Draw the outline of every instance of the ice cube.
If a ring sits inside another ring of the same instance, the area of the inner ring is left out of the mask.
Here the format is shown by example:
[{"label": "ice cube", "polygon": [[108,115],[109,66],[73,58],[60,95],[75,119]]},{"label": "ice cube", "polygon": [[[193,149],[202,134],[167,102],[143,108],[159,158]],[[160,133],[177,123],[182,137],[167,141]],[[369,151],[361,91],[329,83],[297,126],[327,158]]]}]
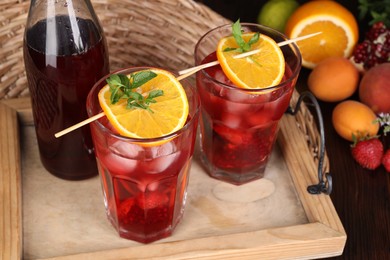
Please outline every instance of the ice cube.
[{"label": "ice cube", "polygon": [[173,141],[171,141],[169,142],[163,143],[162,145],[154,146],[150,147],[150,149],[148,153],[149,154],[151,159],[158,157],[169,155],[175,152],[176,148],[176,147]]},{"label": "ice cube", "polygon": [[175,153],[159,157],[154,159],[147,162],[145,162],[145,172],[151,174],[158,174],[162,173],[168,169],[174,162],[175,164],[176,159],[179,158],[180,152]]},{"label": "ice cube", "polygon": [[244,116],[244,115],[250,107],[251,105],[249,104],[226,101],[224,105],[223,111],[237,115],[239,115]]},{"label": "ice cube", "polygon": [[216,79],[216,80],[225,84],[232,85],[232,83],[226,76],[222,70],[217,70],[214,75],[214,79]]},{"label": "ice cube", "polygon": [[150,183],[147,185],[147,189],[150,191],[156,191],[159,186],[159,182],[157,181]]},{"label": "ice cube", "polygon": [[106,155],[105,155],[102,161],[104,165],[109,171],[111,175],[128,175],[132,173],[135,169],[137,166],[137,161],[133,159],[129,159],[116,154],[110,153]]},{"label": "ice cube", "polygon": [[226,126],[222,124],[215,124],[213,129],[220,137],[224,139],[228,142],[234,145],[238,145],[242,143],[243,141],[242,133],[239,131]]},{"label": "ice cube", "polygon": [[109,146],[111,152],[122,157],[127,158],[135,159],[144,151],[143,147],[137,144],[123,141],[117,141],[113,143],[111,143],[110,148]]},{"label": "ice cube", "polygon": [[222,113],[221,120],[226,127],[235,129],[240,127],[241,124],[243,119],[244,119],[244,115],[240,114],[241,115],[235,115],[227,112],[223,112],[225,113]]}]

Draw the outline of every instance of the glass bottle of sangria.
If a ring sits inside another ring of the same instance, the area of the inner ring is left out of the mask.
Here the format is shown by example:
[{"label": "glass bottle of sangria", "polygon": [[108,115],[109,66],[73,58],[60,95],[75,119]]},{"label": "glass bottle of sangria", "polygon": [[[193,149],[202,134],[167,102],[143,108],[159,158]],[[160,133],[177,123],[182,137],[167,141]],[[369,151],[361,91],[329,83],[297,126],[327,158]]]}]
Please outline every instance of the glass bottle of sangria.
[{"label": "glass bottle of sangria", "polygon": [[98,19],[90,0],[31,0],[24,37],[24,59],[32,105],[35,127],[41,161],[44,167],[52,174],[63,179],[76,180],[86,179],[97,174],[97,168],[91,139],[89,126],[85,126],[57,139],[54,134],[87,118],[86,107],[85,103],[88,92],[99,79],[109,73],[109,62],[106,41]]}]

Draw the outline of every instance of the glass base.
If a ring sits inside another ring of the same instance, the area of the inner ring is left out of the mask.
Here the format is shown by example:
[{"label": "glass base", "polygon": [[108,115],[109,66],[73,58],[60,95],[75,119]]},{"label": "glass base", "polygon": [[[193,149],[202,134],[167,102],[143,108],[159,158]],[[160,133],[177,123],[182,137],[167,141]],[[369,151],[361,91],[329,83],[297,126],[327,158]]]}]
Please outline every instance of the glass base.
[{"label": "glass base", "polygon": [[175,227],[170,226],[163,230],[162,230],[153,234],[149,234],[145,235],[141,234],[137,234],[130,232],[127,230],[119,230],[118,233],[120,237],[142,243],[147,244],[168,237],[172,235],[174,228]]},{"label": "glass base", "polygon": [[202,163],[206,169],[206,170],[210,177],[236,185],[240,185],[254,181],[263,178],[266,166],[267,161],[266,160],[257,168],[247,172],[235,172],[229,171],[225,169],[221,169],[215,166],[208,160],[206,155],[202,152],[201,159]]},{"label": "glass base", "polygon": [[174,231],[176,227],[181,221],[183,216],[184,211],[184,207],[177,219],[176,222],[171,225],[168,225],[165,229],[161,230],[156,230],[156,232],[146,232],[145,230],[145,233],[139,232],[133,232],[124,228],[120,227],[113,216],[111,216],[109,212],[106,210],[108,220],[109,220],[111,224],[116,230],[121,238],[132,240],[137,242],[146,244],[171,236]]}]

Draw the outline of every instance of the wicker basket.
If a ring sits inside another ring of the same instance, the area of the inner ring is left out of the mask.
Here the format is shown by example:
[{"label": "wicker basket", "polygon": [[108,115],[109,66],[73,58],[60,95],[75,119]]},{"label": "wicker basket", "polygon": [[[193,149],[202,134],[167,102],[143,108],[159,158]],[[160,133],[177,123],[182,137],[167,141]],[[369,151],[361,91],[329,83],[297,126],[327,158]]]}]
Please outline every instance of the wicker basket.
[{"label": "wicker basket", "polygon": [[[150,0],[146,1],[132,0],[92,0],[92,3],[104,29],[108,44],[110,56],[111,70],[134,65],[149,65],[162,67],[172,70],[179,70],[187,68],[193,65],[193,52],[196,41],[207,31],[211,28],[229,22],[205,6],[193,1],[185,0]],[[22,50],[23,35],[30,1],[22,0],[1,0],[0,7],[0,100],[28,95],[28,91],[23,61]]]},{"label": "wicker basket", "polygon": [[[93,5],[104,29],[109,49],[111,70],[133,65],[148,65],[162,67],[176,71],[193,66],[194,61],[193,56],[194,47],[198,39],[211,28],[230,22],[207,7],[197,2],[189,0],[150,0],[146,1],[132,0],[92,0]],[[29,95],[23,62],[22,47],[23,36],[30,0],[1,0],[0,9],[0,99],[16,98]],[[307,107],[303,105],[296,116],[296,120],[307,138],[309,146],[313,153],[313,158],[317,159],[320,138],[313,117]],[[298,93],[294,92],[292,103],[295,103],[298,97]],[[325,163],[325,168],[328,168],[327,157]]]}]

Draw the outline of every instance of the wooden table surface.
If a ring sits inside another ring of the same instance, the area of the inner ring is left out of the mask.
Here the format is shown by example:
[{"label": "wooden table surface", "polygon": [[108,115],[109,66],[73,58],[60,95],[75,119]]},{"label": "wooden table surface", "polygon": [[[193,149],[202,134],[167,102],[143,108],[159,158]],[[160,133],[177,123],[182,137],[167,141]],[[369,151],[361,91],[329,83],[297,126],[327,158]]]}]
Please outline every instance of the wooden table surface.
[{"label": "wooden table surface", "polygon": [[[382,166],[374,171],[364,169],[357,164],[351,156],[350,147],[350,142],[344,140],[336,134],[331,123],[331,116],[333,109],[336,104],[320,102],[319,101],[324,121],[326,142],[326,149],[330,164],[330,172],[333,178],[333,190],[330,196],[347,233],[347,241],[343,255],[334,259],[361,259],[380,260],[390,259],[390,173],[387,173]],[[309,72],[304,69],[301,74],[299,90],[306,90],[305,80]],[[388,136],[382,140],[390,147],[390,136]]]},{"label": "wooden table surface", "polygon": [[[355,260],[362,259],[379,260],[390,259],[390,175],[382,166],[374,171],[366,170],[356,164],[351,156],[350,149],[350,143],[338,136],[331,124],[331,116],[335,103],[320,102],[325,127],[326,149],[330,163],[330,169],[333,179],[333,190],[331,198],[347,233],[347,241],[343,255],[331,259],[351,259]],[[243,0],[238,1],[220,0],[204,0],[203,3],[209,6],[215,11],[234,21],[239,18],[244,22],[256,22],[257,12],[265,1]],[[310,70],[302,69],[297,87],[299,91],[307,90],[306,81]],[[338,1],[357,15],[358,1]],[[366,21],[358,23],[362,35],[366,29]],[[390,148],[390,136],[383,138],[385,142]]]}]

